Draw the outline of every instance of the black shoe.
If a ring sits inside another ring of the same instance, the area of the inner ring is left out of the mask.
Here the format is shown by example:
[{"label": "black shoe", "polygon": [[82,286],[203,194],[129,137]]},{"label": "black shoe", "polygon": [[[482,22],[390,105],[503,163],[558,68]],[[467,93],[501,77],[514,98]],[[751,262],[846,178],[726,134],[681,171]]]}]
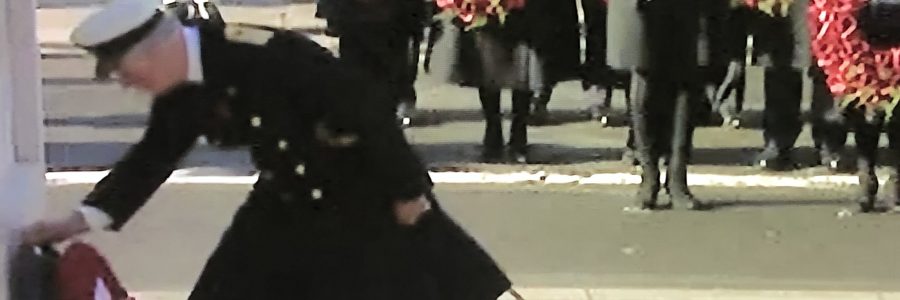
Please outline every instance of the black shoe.
[{"label": "black shoe", "polygon": [[509,151],[509,157],[511,162],[519,164],[528,164],[528,158],[527,147],[510,147],[508,153]]},{"label": "black shoe", "polygon": [[867,196],[863,197],[860,197],[857,201],[858,204],[860,208],[860,212],[865,213],[869,213],[876,212],[876,204],[877,202],[874,196]]},{"label": "black shoe", "polygon": [[739,118],[735,117],[726,117],[728,118],[724,118],[723,122],[722,127],[727,128],[733,129],[737,129],[741,128],[742,122],[743,121]]},{"label": "black shoe", "polygon": [[837,172],[841,171],[843,166],[841,158],[839,154],[828,151],[821,151],[819,154],[819,163],[830,171],[833,172]]},{"label": "black shoe", "polygon": [[776,171],[783,171],[791,169],[795,167],[789,154],[785,151],[774,151],[767,149],[758,154],[754,160],[754,165],[767,170]]}]

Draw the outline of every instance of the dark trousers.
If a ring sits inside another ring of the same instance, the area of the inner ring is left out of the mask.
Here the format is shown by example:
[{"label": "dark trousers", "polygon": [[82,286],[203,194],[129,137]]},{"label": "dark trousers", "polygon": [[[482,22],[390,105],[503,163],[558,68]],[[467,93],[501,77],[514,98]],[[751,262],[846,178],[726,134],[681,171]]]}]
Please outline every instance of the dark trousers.
[{"label": "dark trousers", "polygon": [[372,79],[387,87],[393,98],[398,104],[402,102],[416,102],[417,97],[414,85],[418,73],[419,51],[419,45],[422,39],[421,33],[389,23],[381,24],[371,23],[363,24],[342,24],[340,32],[340,44],[339,49],[341,60],[359,68],[368,73]]},{"label": "dark trousers", "polygon": [[797,138],[802,129],[801,110],[803,73],[794,66],[795,56],[795,41],[803,37],[797,36],[794,30],[792,17],[755,17],[751,23],[751,31],[755,37],[754,54],[767,54],[768,59],[764,85],[765,99],[765,104],[763,126],[766,151],[770,154],[784,155],[793,148]]},{"label": "dark trousers", "polygon": [[802,88],[802,73],[796,70],[787,68],[767,70],[765,76],[765,106],[763,120],[763,133],[766,149],[770,151],[777,151],[782,154],[792,149],[802,129],[801,112]]},{"label": "dark trousers", "polygon": [[582,85],[585,90],[590,86],[603,85],[608,85],[608,68],[606,59],[607,29],[607,11],[606,6],[599,1],[582,1],[582,7],[584,12],[585,40],[585,58],[582,68]]},{"label": "dark trousers", "polygon": [[[503,145],[502,120],[502,116],[500,107],[501,90],[494,88],[484,88],[479,88],[479,96],[486,123],[483,144],[486,149],[493,150],[502,149]],[[533,92],[524,90],[514,90],[512,93],[513,114],[510,132],[509,146],[513,150],[524,150],[527,145],[527,123],[529,112],[531,98],[533,97]]]},{"label": "dark trousers", "polygon": [[642,168],[642,182],[638,192],[638,199],[644,207],[651,208],[656,206],[656,198],[661,186],[660,181],[659,158],[669,157],[665,187],[673,202],[694,204],[695,200],[687,187],[687,161],[690,155],[694,125],[693,116],[703,100],[703,78],[697,59],[699,24],[693,20],[699,20],[699,4],[690,0],[679,1],[660,1],[642,2],[648,57],[646,70],[632,75],[632,85],[631,114],[637,155]]}]

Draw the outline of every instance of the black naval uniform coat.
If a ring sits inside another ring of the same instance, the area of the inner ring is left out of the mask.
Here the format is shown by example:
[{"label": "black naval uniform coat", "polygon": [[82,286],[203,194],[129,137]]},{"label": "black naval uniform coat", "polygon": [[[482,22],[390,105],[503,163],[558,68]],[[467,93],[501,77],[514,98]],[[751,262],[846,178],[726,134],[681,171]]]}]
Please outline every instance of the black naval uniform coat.
[{"label": "black naval uniform coat", "polygon": [[[143,137],[83,201],[109,214],[114,221],[110,229],[119,231],[166,179],[200,136],[221,147],[248,145],[261,175],[245,203],[239,210],[206,265],[189,299],[309,299],[462,300],[495,299],[510,287],[510,282],[485,252],[439,208],[430,191],[431,185],[425,168],[394,121],[391,104],[385,92],[335,59],[328,51],[304,37],[288,32],[229,25],[224,31],[201,26],[201,46],[204,84],[185,84],[154,100],[148,127]],[[392,209],[393,202],[412,198],[426,193],[435,207],[413,227],[397,225]]]}]

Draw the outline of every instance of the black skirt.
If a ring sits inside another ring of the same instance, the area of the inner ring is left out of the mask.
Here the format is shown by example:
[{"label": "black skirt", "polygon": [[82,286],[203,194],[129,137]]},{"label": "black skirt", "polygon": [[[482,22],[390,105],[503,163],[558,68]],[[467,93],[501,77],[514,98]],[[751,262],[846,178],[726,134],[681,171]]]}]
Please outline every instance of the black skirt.
[{"label": "black skirt", "polygon": [[[416,227],[380,224],[370,224],[333,207],[326,207],[303,201],[285,203],[270,195],[254,192],[247,203],[241,207],[204,269],[189,300],[268,299],[338,300],[347,299],[422,300],[495,300],[511,286],[509,280],[476,242],[438,208],[426,215]],[[323,203],[329,199],[316,200]]]}]

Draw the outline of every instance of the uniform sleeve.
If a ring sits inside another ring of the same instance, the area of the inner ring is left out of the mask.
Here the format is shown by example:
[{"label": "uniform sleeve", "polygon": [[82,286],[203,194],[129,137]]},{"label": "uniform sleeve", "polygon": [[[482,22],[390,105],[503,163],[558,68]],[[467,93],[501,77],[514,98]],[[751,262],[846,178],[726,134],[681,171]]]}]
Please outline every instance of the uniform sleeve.
[{"label": "uniform sleeve", "polygon": [[389,194],[390,199],[397,201],[404,201],[413,200],[429,191],[431,185],[425,165],[407,141],[402,130],[397,124],[393,113],[388,111],[383,114],[371,112],[364,118],[365,122],[362,131],[366,161],[370,162],[375,173],[375,177]]},{"label": "uniform sleeve", "polygon": [[154,100],[154,106],[151,111],[149,125],[141,140],[129,149],[126,155],[116,163],[109,174],[99,182],[87,196],[83,204],[90,207],[96,208],[105,213],[113,220],[108,229],[118,231],[147,201],[176,168],[178,163],[194,144],[199,134],[193,109],[190,105],[193,96],[200,87],[182,89]]},{"label": "uniform sleeve", "polygon": [[95,207],[83,205],[77,210],[82,216],[85,220],[88,226],[91,231],[98,231],[103,230],[109,227],[113,223],[112,219],[109,215]]}]

